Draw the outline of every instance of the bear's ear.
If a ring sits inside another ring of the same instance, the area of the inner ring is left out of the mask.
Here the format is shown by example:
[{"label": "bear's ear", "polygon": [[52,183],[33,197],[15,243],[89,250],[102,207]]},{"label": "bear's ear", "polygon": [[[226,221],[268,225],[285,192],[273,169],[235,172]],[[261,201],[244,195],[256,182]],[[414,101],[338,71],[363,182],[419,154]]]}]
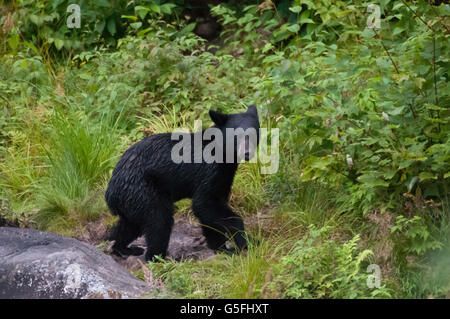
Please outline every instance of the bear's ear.
[{"label": "bear's ear", "polygon": [[247,110],[246,113],[250,113],[256,115],[256,116],[258,115],[256,106],[254,105],[250,105]]},{"label": "bear's ear", "polygon": [[223,126],[226,122],[228,118],[228,115],[212,110],[211,111],[210,109],[209,114],[214,123],[219,126]]}]

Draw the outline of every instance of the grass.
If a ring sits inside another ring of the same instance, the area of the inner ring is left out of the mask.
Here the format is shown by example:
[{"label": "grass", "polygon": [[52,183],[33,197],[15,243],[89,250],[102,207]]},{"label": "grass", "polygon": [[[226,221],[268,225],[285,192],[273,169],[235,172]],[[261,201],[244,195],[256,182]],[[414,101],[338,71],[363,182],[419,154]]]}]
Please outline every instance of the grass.
[{"label": "grass", "polygon": [[220,254],[215,256],[208,260],[202,261],[187,260],[183,262],[177,262],[170,260],[159,263],[150,263],[149,268],[158,278],[162,278],[169,288],[183,295],[184,298],[256,298],[267,297],[269,293],[267,287],[271,278],[271,269],[276,262],[276,257],[281,246],[273,247],[274,241],[262,239],[259,245],[255,246],[251,245],[245,255],[243,254],[228,255]]},{"label": "grass", "polygon": [[[246,226],[252,236],[260,239],[260,243],[256,245],[251,245],[246,253],[231,255],[217,255],[207,260],[200,261],[188,260],[181,262],[170,260],[159,263],[148,263],[149,267],[156,277],[162,279],[169,288],[177,292],[186,298],[276,298],[285,297],[290,283],[295,282],[295,273],[286,271],[285,260],[296,256],[294,248],[299,241],[310,234],[310,225],[315,225],[315,228],[327,227],[330,236],[329,249],[342,249],[338,252],[346,251],[345,243],[352,237],[340,227],[347,222],[345,217],[336,214],[331,205],[330,194],[326,188],[311,184],[303,186],[295,191],[295,200],[291,199],[278,207],[264,207],[263,211],[246,215]],[[312,246],[309,250],[319,254],[323,246],[319,241]],[[350,270],[345,269],[341,272],[345,274]],[[368,291],[365,297],[371,297]],[[297,201],[300,196],[304,201]],[[239,183],[234,187],[240,187]],[[340,266],[344,267],[345,263]]]},{"label": "grass", "polygon": [[231,198],[231,206],[242,215],[252,215],[259,211],[265,206],[269,204],[268,198],[265,185],[267,178],[267,176],[261,174],[259,165],[250,163],[241,163],[234,180]]},{"label": "grass", "polygon": [[186,111],[182,112],[178,111],[174,108],[169,109],[166,105],[163,109],[164,116],[161,116],[161,114],[151,114],[147,117],[141,117],[141,118],[144,128],[143,130],[148,134],[154,134],[171,132],[175,130],[179,130],[181,128],[186,128],[192,132],[194,130],[193,126],[193,122],[195,118],[191,112]]},{"label": "grass", "polygon": [[40,196],[41,210],[36,216],[37,223],[44,229],[72,228],[72,223],[65,220],[73,220],[79,223],[83,223],[97,219],[101,214],[107,210],[103,197],[107,179],[115,163],[117,151],[120,145],[119,132],[109,119],[103,119],[99,124],[92,124],[87,118],[74,114],[63,114],[57,109],[51,122],[53,134],[49,142],[46,146],[47,150],[48,173],[36,187]]}]

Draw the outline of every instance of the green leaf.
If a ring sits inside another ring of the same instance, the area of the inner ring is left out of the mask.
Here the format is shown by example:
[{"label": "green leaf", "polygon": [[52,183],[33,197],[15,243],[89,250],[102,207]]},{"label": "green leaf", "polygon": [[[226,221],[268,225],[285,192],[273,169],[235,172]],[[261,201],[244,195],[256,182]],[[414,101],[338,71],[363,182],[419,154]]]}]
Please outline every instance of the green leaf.
[{"label": "green leaf", "polygon": [[401,161],[398,167],[399,171],[400,170],[404,168],[408,167],[414,163],[414,160],[408,159]]},{"label": "green leaf", "polygon": [[130,27],[134,29],[138,29],[142,26],[142,22],[134,22],[136,23],[132,23],[131,22]]},{"label": "green leaf", "polygon": [[356,179],[359,181],[372,187],[388,187],[389,185],[389,183],[378,177],[377,174],[373,173],[369,173],[361,175]]},{"label": "green leaf", "polygon": [[137,33],[138,37],[143,37],[148,33],[152,31],[154,29],[151,27],[144,29],[140,31]]},{"label": "green leaf", "polygon": [[291,7],[288,9],[292,12],[297,13],[301,12],[302,8],[301,6],[293,6],[295,7]]},{"label": "green leaf", "polygon": [[300,27],[298,24],[294,24],[290,25],[288,28],[287,26],[287,30],[291,31],[289,32],[297,33],[299,31]]},{"label": "green leaf", "polygon": [[145,7],[141,6],[136,6],[135,9],[136,14],[141,18],[142,21],[145,18],[149,11],[149,9]]},{"label": "green leaf", "polygon": [[361,38],[362,37],[366,39],[374,38],[375,34],[373,30],[369,28],[365,28],[361,34]]},{"label": "green leaf", "polygon": [[34,45],[35,44],[29,43],[31,42],[24,41],[24,45],[28,47],[37,55],[39,55],[39,53],[37,49]]},{"label": "green leaf", "polygon": [[64,42],[64,41],[60,39],[56,38],[58,39],[55,39],[54,43],[56,48],[58,49],[56,50],[61,50],[62,46],[63,48]]},{"label": "green leaf", "polygon": [[393,7],[392,10],[394,11],[399,9],[399,8],[404,6],[405,5],[401,2],[397,2]]},{"label": "green leaf", "polygon": [[134,20],[132,21],[136,21],[139,19],[135,16],[123,15],[120,17],[123,18]]},{"label": "green leaf", "polygon": [[193,31],[195,29],[196,25],[196,23],[191,23],[189,24],[182,29],[179,33],[179,35],[184,35],[188,33]]},{"label": "green leaf", "polygon": [[437,179],[437,176],[436,175],[429,172],[421,172],[419,175],[420,182],[421,181],[432,179]]},{"label": "green leaf", "polygon": [[91,75],[90,75],[87,73],[82,73],[78,76],[82,79],[87,80],[91,79]]},{"label": "green leaf", "polygon": [[309,18],[310,14],[310,10],[307,10],[305,11],[301,14],[299,23],[301,24],[305,24],[310,23],[314,24],[314,21]]},{"label": "green leaf", "polygon": [[96,0],[95,2],[98,7],[103,7],[107,8],[111,7],[111,3],[107,0]]},{"label": "green leaf", "polygon": [[41,26],[44,22],[44,17],[42,16],[40,16],[32,14],[29,16],[29,20],[33,23],[38,26]]},{"label": "green leaf", "polygon": [[389,180],[393,178],[397,172],[395,169],[390,169],[383,173],[383,176],[384,178]]},{"label": "green leaf", "polygon": [[109,33],[113,36],[115,35],[117,30],[116,29],[116,23],[113,17],[109,17],[107,21],[107,29]]},{"label": "green leaf", "polygon": [[167,3],[160,6],[160,8],[162,13],[166,14],[170,14],[172,13],[172,9],[177,6],[176,5],[176,4]]},{"label": "green leaf", "polygon": [[105,20],[102,20],[98,22],[95,27],[97,32],[100,34],[102,34],[104,30],[105,26],[106,25]]},{"label": "green leaf", "polygon": [[12,35],[8,40],[8,43],[12,50],[15,51],[16,51],[16,50],[18,46],[19,40],[19,35],[17,34]]},{"label": "green leaf", "polygon": [[160,6],[155,4],[151,4],[150,7],[151,11],[158,13],[162,13],[161,12]]},{"label": "green leaf", "polygon": [[394,36],[403,32],[404,30],[405,32],[405,29],[401,27],[395,27],[393,31],[393,36]]}]

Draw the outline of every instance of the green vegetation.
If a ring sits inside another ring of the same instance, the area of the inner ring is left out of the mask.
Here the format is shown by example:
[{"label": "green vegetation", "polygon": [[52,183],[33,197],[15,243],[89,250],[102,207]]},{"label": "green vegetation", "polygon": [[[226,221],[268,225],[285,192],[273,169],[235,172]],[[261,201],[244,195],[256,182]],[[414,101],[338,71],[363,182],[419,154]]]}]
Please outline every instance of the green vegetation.
[{"label": "green vegetation", "polygon": [[[19,0],[0,3],[0,213],[24,223],[31,221],[39,228],[74,236],[93,221],[109,226],[113,221],[103,200],[104,192],[115,163],[126,148],[146,135],[192,126],[197,119],[210,124],[206,111],[212,108],[227,112],[240,111],[248,104],[257,104],[264,127],[280,129],[280,168],[275,175],[262,175],[257,164],[242,164],[233,187],[231,206],[247,219],[247,227],[261,242],[241,255],[219,255],[208,260],[175,262],[171,260],[148,264],[149,269],[170,288],[188,298],[444,298],[450,295],[450,88],[448,84],[450,65],[450,7],[433,1],[380,1],[381,29],[367,28],[369,2],[361,1],[232,1],[211,7],[211,14],[222,24],[221,43],[211,54],[212,44],[194,34],[195,22],[184,13],[189,1],[81,1],[82,22],[80,30],[66,27],[68,0],[37,1]],[[370,289],[366,284],[372,273],[365,270],[372,263],[381,268],[381,286]],[[188,201],[181,202],[180,213],[190,215]]]}]

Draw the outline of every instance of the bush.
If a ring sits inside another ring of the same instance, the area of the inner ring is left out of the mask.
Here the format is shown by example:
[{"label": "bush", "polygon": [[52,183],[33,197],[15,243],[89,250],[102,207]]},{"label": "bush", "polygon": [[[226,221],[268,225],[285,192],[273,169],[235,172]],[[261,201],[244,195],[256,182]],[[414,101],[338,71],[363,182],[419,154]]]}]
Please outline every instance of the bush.
[{"label": "bush", "polygon": [[285,296],[291,298],[358,298],[381,297],[390,297],[390,293],[384,285],[379,288],[368,289],[367,281],[370,275],[362,271],[364,264],[372,253],[369,249],[361,251],[357,248],[359,234],[347,242],[340,244],[334,239],[330,237],[328,227],[317,228],[310,226],[309,233],[296,243],[291,252],[283,258],[281,263],[282,267],[281,274],[279,278],[285,287]]},{"label": "bush", "polygon": [[[165,15],[170,16],[174,11],[176,5],[156,0],[140,0],[131,2],[123,1],[108,1],[104,0],[98,1],[85,0],[79,1],[59,0],[45,1],[25,0],[14,4],[9,10],[14,13],[14,18],[20,33],[15,30],[11,31],[10,44],[13,50],[17,48],[19,34],[30,45],[40,48],[42,53],[47,53],[51,51],[63,51],[67,53],[90,49],[96,45],[114,46],[119,38],[124,36],[128,27],[127,18],[136,13],[143,19],[147,16],[153,18],[159,18]],[[70,4],[77,4],[80,8],[80,28],[68,28],[66,21],[73,12],[66,12]]]},{"label": "bush", "polygon": [[[377,31],[386,35],[383,40],[370,29],[359,29],[358,24],[348,24],[340,39],[353,39],[354,42],[341,40],[328,46],[319,38],[313,42],[304,41],[302,46],[293,40],[287,48],[264,58],[261,63],[268,69],[266,79],[255,85],[255,89],[265,100],[269,114],[283,114],[277,125],[282,131],[280,138],[294,158],[302,163],[302,179],[332,186],[345,185],[344,193],[340,200],[342,211],[358,210],[364,213],[374,208],[397,209],[405,202],[404,193],[413,194],[419,187],[425,199],[441,200],[448,196],[450,174],[446,165],[450,158],[450,116],[448,94],[448,70],[444,52],[448,51],[448,35],[440,22],[443,9],[435,12],[426,4],[419,5],[420,13],[436,23],[432,31],[418,20],[413,26],[405,25],[405,20],[411,21],[413,13],[398,3],[393,7],[388,10],[401,21],[382,24],[384,30]],[[385,20],[396,20],[390,16]]]}]

